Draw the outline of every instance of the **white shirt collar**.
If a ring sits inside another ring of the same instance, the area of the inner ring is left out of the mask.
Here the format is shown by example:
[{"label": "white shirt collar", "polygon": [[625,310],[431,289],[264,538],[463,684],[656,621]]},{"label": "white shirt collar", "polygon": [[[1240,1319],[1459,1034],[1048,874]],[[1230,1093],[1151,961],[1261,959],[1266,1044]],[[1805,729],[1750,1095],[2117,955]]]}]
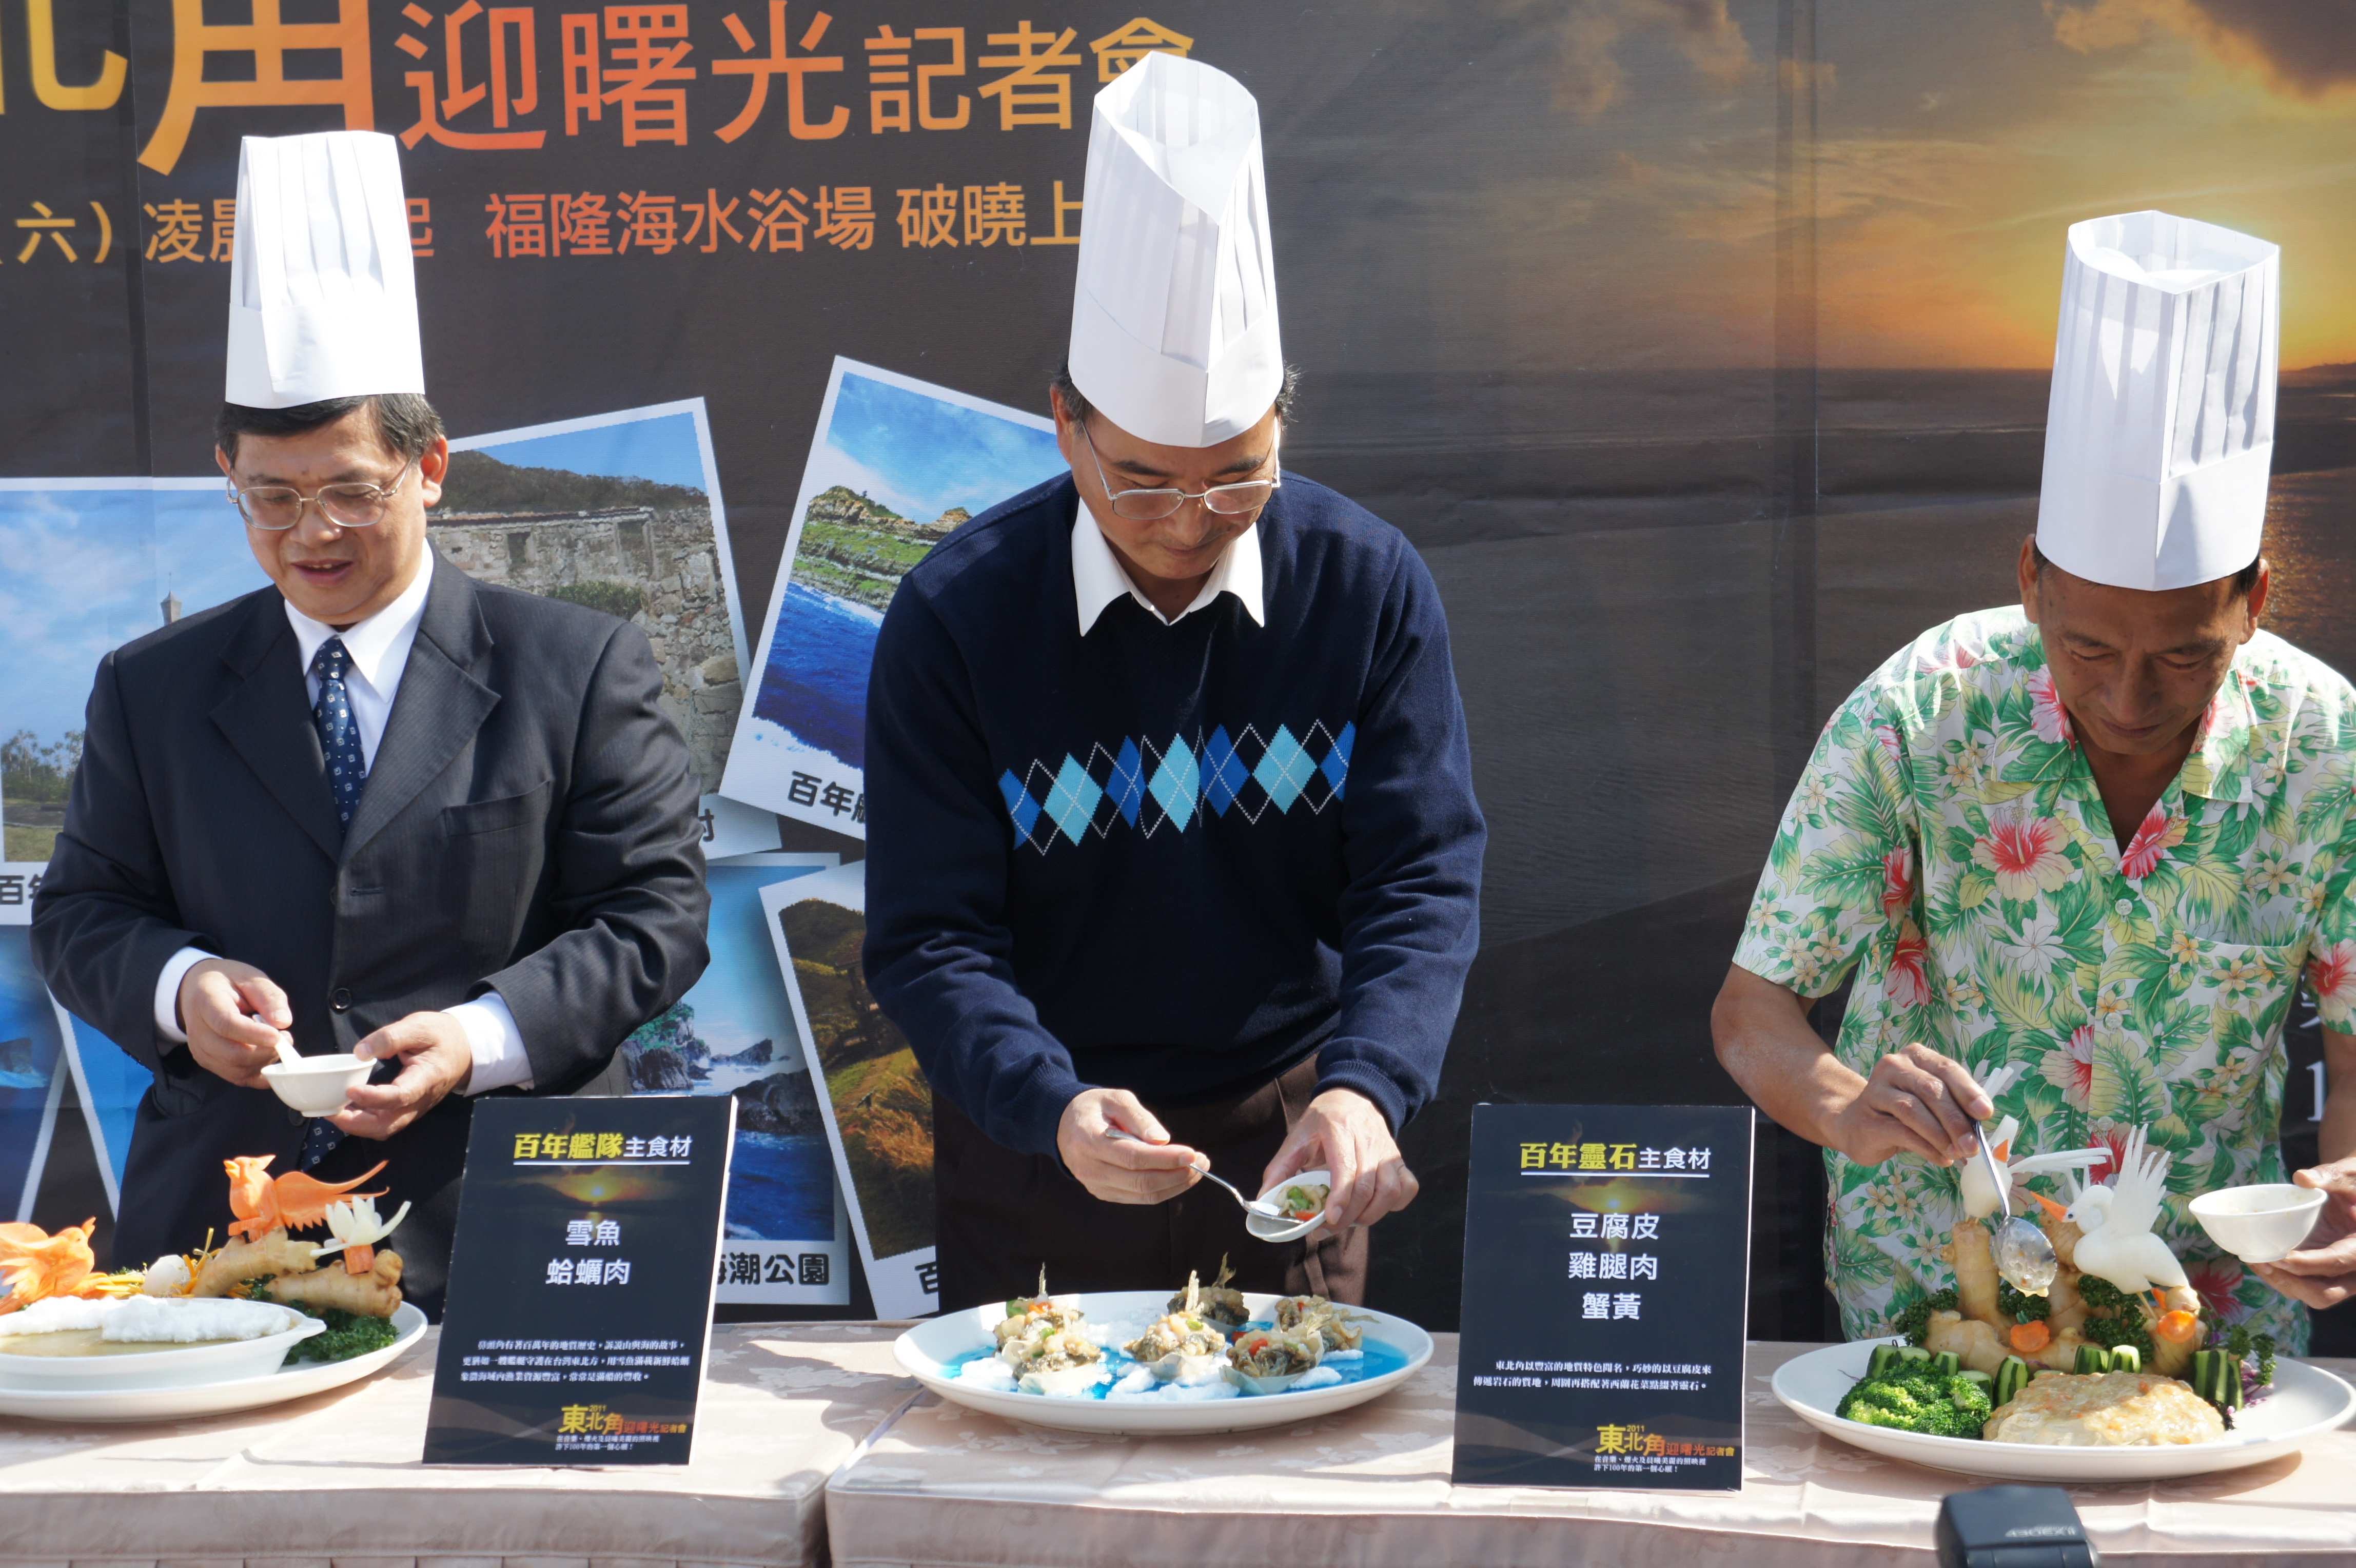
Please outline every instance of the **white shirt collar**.
[{"label": "white shirt collar", "polygon": [[1264,625],[1263,565],[1255,523],[1236,537],[1190,603],[1174,618],[1166,618],[1134,584],[1109,546],[1086,506],[1076,501],[1071,551],[1079,635],[1085,637],[1106,608],[1126,593],[1163,625],[1171,625],[1211,603],[1222,593],[1233,593],[1255,624]]},{"label": "white shirt collar", "polygon": [[287,601],[284,611],[298,641],[301,668],[307,674],[320,647],[331,638],[340,637],[356,672],[380,693],[398,683],[397,669],[404,665],[419,627],[433,577],[434,552],[429,544],[423,549],[412,580],[390,605],[343,632],[306,616]]}]

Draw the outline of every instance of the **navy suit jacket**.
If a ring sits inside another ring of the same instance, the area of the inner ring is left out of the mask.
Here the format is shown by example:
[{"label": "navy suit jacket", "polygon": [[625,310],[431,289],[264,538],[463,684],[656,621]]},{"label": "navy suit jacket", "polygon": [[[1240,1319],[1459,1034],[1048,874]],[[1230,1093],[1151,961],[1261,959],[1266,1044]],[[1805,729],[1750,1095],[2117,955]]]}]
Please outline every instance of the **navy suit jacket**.
[{"label": "navy suit jacket", "polygon": [[[538,1095],[571,1093],[598,1079],[628,1033],[677,1001],[705,969],[707,906],[694,781],[683,739],[657,705],[663,682],[646,636],[633,626],[587,608],[477,583],[437,557],[422,621],[357,812],[339,832],[294,635],[273,587],[170,625],[109,654],[99,666],[66,820],[32,910],[35,959],[59,1000],[155,1072],[138,1111],[112,1251],[117,1266],[135,1266],[227,1232],[227,1157],[273,1154],[275,1173],[296,1168],[303,1121],[266,1090],[232,1087],[156,1033],[152,1003],[161,966],[184,945],[258,965],[286,991],[305,1054],[341,1053],[383,1024],[497,991],[518,1021]],[[348,1138],[315,1174],[339,1180],[386,1158],[380,1212],[416,1205],[390,1245],[404,1257],[408,1294],[438,1316],[472,1104],[455,1093],[388,1141]]]}]

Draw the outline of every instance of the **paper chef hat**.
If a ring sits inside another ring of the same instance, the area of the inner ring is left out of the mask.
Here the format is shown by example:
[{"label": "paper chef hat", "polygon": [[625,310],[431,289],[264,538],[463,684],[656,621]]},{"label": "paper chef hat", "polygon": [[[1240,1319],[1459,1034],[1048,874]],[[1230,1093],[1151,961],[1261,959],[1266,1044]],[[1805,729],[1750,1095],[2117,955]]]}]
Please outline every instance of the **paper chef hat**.
[{"label": "paper chef hat", "polygon": [[408,218],[394,138],[379,133],[339,131],[285,137],[243,137],[237,190],[225,396],[230,403],[281,409],[338,397],[424,392]]},{"label": "paper chef hat", "polygon": [[2046,441],[2037,539],[2045,557],[2078,577],[2122,587],[2163,591],[2208,582],[2238,572],[2258,556],[2275,432],[2280,252],[2276,245],[2233,231],[2152,210],[2081,221],[2070,227]]},{"label": "paper chef hat", "polygon": [[1199,62],[1156,51],[1147,55],[1095,97],[1069,359],[1072,380],[1087,400],[1121,428],[1150,442],[1184,447],[1211,446],[1247,431],[1266,414],[1281,385],[1283,375],[1257,102],[1232,77]]}]

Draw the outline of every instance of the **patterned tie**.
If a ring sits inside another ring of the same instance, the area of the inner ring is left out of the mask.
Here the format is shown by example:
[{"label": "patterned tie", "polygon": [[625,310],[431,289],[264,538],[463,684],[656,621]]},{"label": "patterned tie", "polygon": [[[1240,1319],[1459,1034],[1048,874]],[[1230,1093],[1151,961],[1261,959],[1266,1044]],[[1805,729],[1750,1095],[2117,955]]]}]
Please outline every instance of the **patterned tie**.
[{"label": "patterned tie", "polygon": [[[319,693],[313,711],[329,775],[340,826],[348,831],[365,782],[365,759],[345,677],[350,667],[350,655],[339,638],[330,638],[317,650],[310,669],[319,681]],[[325,1120],[313,1119],[306,1123],[300,1161],[303,1170],[316,1168],[343,1140],[342,1131]]]}]

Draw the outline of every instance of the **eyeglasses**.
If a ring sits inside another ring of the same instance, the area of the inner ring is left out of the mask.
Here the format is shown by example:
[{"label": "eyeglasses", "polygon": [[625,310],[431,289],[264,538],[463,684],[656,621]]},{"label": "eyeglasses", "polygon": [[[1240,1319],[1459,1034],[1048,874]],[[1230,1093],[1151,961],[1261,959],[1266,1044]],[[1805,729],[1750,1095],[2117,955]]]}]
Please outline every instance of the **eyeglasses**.
[{"label": "eyeglasses", "polygon": [[1151,521],[1173,516],[1186,501],[1200,499],[1210,512],[1227,517],[1250,515],[1265,506],[1275,490],[1280,488],[1280,478],[1213,486],[1201,492],[1188,492],[1177,488],[1134,488],[1115,491],[1110,487],[1091,435],[1083,424],[1082,433],[1097,469],[1100,486],[1116,515],[1129,521]]},{"label": "eyeglasses", "polygon": [[389,488],[362,481],[323,486],[310,497],[288,486],[265,486],[241,489],[232,484],[227,495],[250,527],[281,532],[299,525],[305,507],[316,503],[324,520],[335,527],[351,529],[373,527],[383,520],[391,496],[398,492],[417,462],[412,458]]}]

